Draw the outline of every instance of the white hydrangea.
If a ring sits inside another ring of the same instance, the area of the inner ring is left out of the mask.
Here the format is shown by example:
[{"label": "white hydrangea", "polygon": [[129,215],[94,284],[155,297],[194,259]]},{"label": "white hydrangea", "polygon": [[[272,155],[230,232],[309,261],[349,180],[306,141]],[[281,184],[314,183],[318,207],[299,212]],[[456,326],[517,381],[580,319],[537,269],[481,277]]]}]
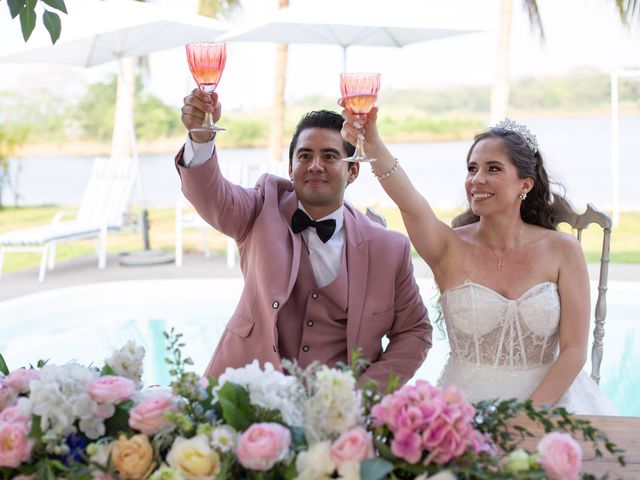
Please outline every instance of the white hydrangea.
[{"label": "white hydrangea", "polygon": [[128,378],[132,380],[139,386],[141,385],[143,372],[143,362],[145,354],[145,349],[134,342],[130,340],[120,349],[114,352],[111,357],[105,360],[105,364],[111,368],[116,375]]},{"label": "white hydrangea", "polygon": [[246,387],[249,392],[251,403],[256,406],[279,411],[285,423],[290,426],[302,426],[302,414],[299,406],[304,396],[304,390],[295,377],[286,375],[274,369],[273,365],[267,361],[262,371],[256,359],[251,364],[239,369],[228,368],[218,379],[219,385],[212,391],[215,397],[218,391],[227,381]]},{"label": "white hydrangea", "polygon": [[25,409],[40,417],[41,428],[46,442],[54,444],[76,431],[75,423],[79,420],[79,428],[90,438],[96,438],[104,433],[103,420],[97,417],[96,412],[100,413],[98,404],[92,400],[87,391],[89,383],[100,376],[98,371],[84,367],[74,363],[70,363],[64,366],[46,365],[40,370],[40,378],[31,382],[31,393]]},{"label": "white hydrangea", "polygon": [[335,464],[331,458],[330,453],[330,449],[331,445],[329,441],[324,441],[313,444],[307,451],[300,452],[296,459],[296,467],[298,474],[295,480],[321,480],[330,479],[336,468]]},{"label": "white hydrangea", "polygon": [[214,428],[211,434],[211,444],[213,448],[222,453],[235,451],[238,434],[233,428],[227,425],[221,425],[215,428]]},{"label": "white hydrangea", "polygon": [[363,410],[360,398],[355,388],[355,380],[351,372],[338,370],[323,366],[317,371],[314,392],[307,401],[304,410],[304,423],[307,437],[311,443],[328,439],[334,439],[342,433],[361,423],[363,419]]}]

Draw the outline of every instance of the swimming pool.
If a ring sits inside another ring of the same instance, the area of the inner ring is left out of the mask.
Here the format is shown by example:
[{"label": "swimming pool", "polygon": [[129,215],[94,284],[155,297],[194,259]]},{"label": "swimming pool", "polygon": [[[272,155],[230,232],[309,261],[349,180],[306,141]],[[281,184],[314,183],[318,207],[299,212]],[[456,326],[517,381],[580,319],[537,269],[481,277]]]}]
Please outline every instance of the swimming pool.
[{"label": "swimming pool", "polygon": [[[152,280],[100,283],[43,292],[0,303],[0,351],[11,368],[33,364],[41,358],[60,364],[72,360],[85,364],[95,363],[98,367],[115,350],[131,339],[144,346],[146,353],[144,384],[167,384],[169,379],[164,361],[165,354],[163,332],[173,327],[184,336],[186,346],[183,353],[193,359],[195,372],[203,371],[224,328],[235,307],[242,288],[242,279],[197,279],[193,280]],[[601,387],[623,415],[640,416],[640,290],[640,282],[609,282],[608,308]],[[434,345],[425,363],[414,376],[435,382],[448,354],[447,339],[435,328]],[[432,279],[417,278],[424,300],[432,304],[436,294]],[[431,319],[438,317],[434,307],[430,306]],[[590,372],[590,359],[584,369]]]}]

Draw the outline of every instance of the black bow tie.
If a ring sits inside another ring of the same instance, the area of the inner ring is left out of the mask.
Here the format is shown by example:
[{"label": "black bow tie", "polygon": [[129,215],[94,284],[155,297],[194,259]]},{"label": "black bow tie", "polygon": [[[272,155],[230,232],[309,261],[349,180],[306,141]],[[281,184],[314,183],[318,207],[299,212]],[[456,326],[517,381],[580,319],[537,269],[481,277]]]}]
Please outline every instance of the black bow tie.
[{"label": "black bow tie", "polygon": [[325,243],[330,239],[334,232],[336,227],[336,221],[332,219],[317,221],[312,220],[305,212],[298,208],[294,213],[292,219],[291,226],[294,233],[299,233],[311,226],[315,228],[318,236],[323,243]]}]

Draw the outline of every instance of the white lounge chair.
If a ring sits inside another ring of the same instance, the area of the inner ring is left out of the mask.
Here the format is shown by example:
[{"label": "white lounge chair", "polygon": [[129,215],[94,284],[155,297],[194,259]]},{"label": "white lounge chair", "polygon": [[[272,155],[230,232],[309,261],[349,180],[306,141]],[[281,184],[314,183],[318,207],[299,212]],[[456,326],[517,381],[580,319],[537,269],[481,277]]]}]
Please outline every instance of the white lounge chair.
[{"label": "white lounge chair", "polygon": [[126,227],[127,214],[132,191],[135,184],[137,168],[132,160],[123,160],[95,159],[93,165],[91,175],[81,200],[78,212],[74,220],[62,221],[62,218],[71,212],[60,211],[55,214],[50,224],[36,227],[11,231],[0,234],[0,276],[2,272],[4,254],[11,252],[41,252],[39,282],[43,282],[47,267],[52,270],[55,266],[56,245],[60,243],[89,238],[97,239],[98,266],[102,269],[106,266],[107,232]]},{"label": "white lounge chair", "polygon": [[[202,237],[204,254],[206,258],[210,258],[210,251],[207,240],[207,233],[215,231],[206,221],[201,218],[187,200],[181,197],[176,206],[175,237],[176,235],[175,248],[175,263],[179,268],[183,263],[183,229],[196,229],[200,231]],[[261,174],[266,169],[264,164],[250,165],[238,162],[221,162],[221,167],[224,177],[234,183],[246,187],[252,186]],[[227,237],[226,256],[226,263],[229,268],[235,267],[238,254],[235,242],[232,238]]]}]

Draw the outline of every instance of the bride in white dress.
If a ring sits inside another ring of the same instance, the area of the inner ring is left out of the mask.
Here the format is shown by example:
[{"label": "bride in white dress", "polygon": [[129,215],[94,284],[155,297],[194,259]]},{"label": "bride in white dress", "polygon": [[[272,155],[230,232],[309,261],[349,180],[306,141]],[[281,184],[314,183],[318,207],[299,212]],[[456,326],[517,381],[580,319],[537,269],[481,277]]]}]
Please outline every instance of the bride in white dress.
[{"label": "bride in white dress", "polygon": [[[470,208],[462,225],[453,229],[439,219],[380,138],[376,125],[377,111],[374,107],[363,127],[367,155],[378,160],[371,164],[374,173],[387,193],[398,206],[413,245],[430,267],[441,292],[441,303],[451,349],[451,354],[439,380],[440,385],[454,384],[465,391],[468,400],[530,398],[534,403],[564,406],[572,412],[586,414],[616,414],[615,409],[593,381],[582,369],[586,359],[590,313],[589,282],[586,264],[579,242],[570,235],[555,231],[549,181],[535,137],[523,126],[507,120],[476,136],[467,156],[466,193]],[[345,139],[353,144],[361,131],[354,117],[343,109],[346,120],[342,132]]]}]

